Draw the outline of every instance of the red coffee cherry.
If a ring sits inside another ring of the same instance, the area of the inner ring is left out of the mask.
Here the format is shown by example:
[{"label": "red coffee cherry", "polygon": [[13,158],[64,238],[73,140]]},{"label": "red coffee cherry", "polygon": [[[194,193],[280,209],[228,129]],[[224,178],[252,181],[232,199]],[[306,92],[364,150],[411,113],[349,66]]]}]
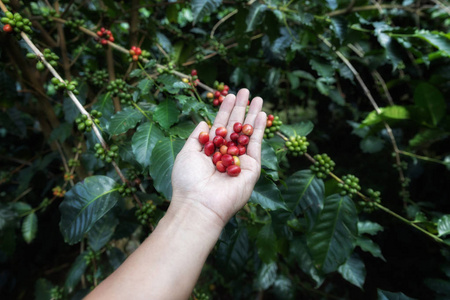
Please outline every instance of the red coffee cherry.
[{"label": "red coffee cherry", "polygon": [[238,176],[240,174],[241,170],[240,166],[234,165],[229,165],[231,166],[227,167],[227,171],[226,169],[228,175],[234,177]]},{"label": "red coffee cherry", "polygon": [[251,136],[253,132],[253,126],[249,124],[245,124],[244,126],[243,124],[242,131],[243,133],[248,136]]},{"label": "red coffee cherry", "polygon": [[230,134],[230,139],[235,142],[238,140],[239,136],[239,134],[235,132],[234,132]]},{"label": "red coffee cherry", "polygon": [[192,70],[191,71],[191,76],[196,76],[197,75],[197,71],[198,70],[194,69]]},{"label": "red coffee cherry", "polygon": [[272,120],[270,120],[268,119],[266,123],[266,127],[271,127],[273,124]]},{"label": "red coffee cherry", "polygon": [[209,140],[209,134],[206,132],[201,132],[199,135],[198,139],[199,141],[202,145],[206,144]]},{"label": "red coffee cherry", "polygon": [[237,146],[239,150],[239,155],[244,155],[246,152],[246,147],[242,145],[237,145]]},{"label": "red coffee cherry", "polygon": [[270,114],[269,114],[267,118],[269,119],[267,120],[273,121],[274,119],[274,115]]},{"label": "red coffee cherry", "polygon": [[224,166],[228,168],[230,166],[234,164],[234,160],[232,155],[228,154],[226,154],[222,156],[222,160],[221,160]]},{"label": "red coffee cherry", "polygon": [[213,158],[212,159],[214,164],[216,165],[218,161],[220,161],[222,158],[222,153],[218,152],[216,152],[213,154]]},{"label": "red coffee cherry", "polygon": [[223,145],[225,144],[225,140],[222,136],[218,135],[214,137],[213,142],[216,147],[219,148]]},{"label": "red coffee cherry", "polygon": [[237,146],[235,145],[237,144],[232,141],[228,141],[226,145],[228,146],[226,147],[230,147]]},{"label": "red coffee cherry", "polygon": [[219,98],[221,95],[219,91],[215,91],[214,94],[214,98]]},{"label": "red coffee cherry", "polygon": [[208,141],[204,146],[204,151],[207,156],[211,156],[214,153],[215,149],[214,143],[210,141]]},{"label": "red coffee cherry", "polygon": [[240,133],[242,130],[242,123],[237,122],[237,124],[236,122],[233,126],[233,129],[235,133]]},{"label": "red coffee cherry", "polygon": [[219,106],[219,104],[220,104],[218,99],[217,98],[213,100],[213,106]]},{"label": "red coffee cherry", "polygon": [[216,168],[219,172],[223,173],[225,172],[227,168],[224,166],[222,161],[218,161],[216,164]]},{"label": "red coffee cherry", "polygon": [[9,33],[13,31],[13,27],[9,24],[5,24],[3,27],[3,31],[7,33]]},{"label": "red coffee cherry", "polygon": [[233,156],[235,156],[239,155],[239,149],[235,146],[230,146],[232,147],[228,147],[227,154],[229,154]]},{"label": "red coffee cherry", "polygon": [[246,135],[240,135],[238,139],[238,143],[243,146],[246,146],[249,142],[249,137]]},{"label": "red coffee cherry", "polygon": [[224,127],[221,127],[217,128],[215,132],[216,136],[220,136],[224,138],[225,138],[227,134],[227,129]]},{"label": "red coffee cherry", "polygon": [[228,147],[226,145],[222,145],[219,150],[219,151],[222,155],[227,154]]}]

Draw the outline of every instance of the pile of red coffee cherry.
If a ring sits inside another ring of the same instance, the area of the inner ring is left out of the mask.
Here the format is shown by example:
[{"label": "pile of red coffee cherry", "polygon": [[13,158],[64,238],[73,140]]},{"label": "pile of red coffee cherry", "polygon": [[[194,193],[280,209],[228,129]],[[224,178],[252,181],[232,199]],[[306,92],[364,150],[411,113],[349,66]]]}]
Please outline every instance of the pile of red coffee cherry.
[{"label": "pile of red coffee cherry", "polygon": [[249,124],[241,125],[243,124],[238,122],[233,125],[233,133],[230,134],[230,141],[226,141],[227,131],[226,127],[220,127],[216,129],[215,136],[211,142],[208,132],[201,132],[198,138],[199,142],[204,146],[204,153],[208,156],[212,156],[212,161],[218,171],[224,173],[226,172],[229,176],[238,176],[241,171],[239,156],[246,153],[248,144],[253,131],[253,126]]}]

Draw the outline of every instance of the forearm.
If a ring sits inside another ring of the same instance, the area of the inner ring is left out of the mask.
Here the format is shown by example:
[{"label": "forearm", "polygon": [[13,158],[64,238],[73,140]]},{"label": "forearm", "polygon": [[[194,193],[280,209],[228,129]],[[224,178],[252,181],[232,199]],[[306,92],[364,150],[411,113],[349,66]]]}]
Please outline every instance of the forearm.
[{"label": "forearm", "polygon": [[132,297],[128,299],[187,299],[194,287],[205,261],[216,242],[222,229],[222,224],[217,219],[213,212],[199,204],[185,202],[181,208],[171,206],[166,214],[161,220],[155,230],[131,256],[109,277],[104,281],[89,295],[87,299],[124,299]]}]

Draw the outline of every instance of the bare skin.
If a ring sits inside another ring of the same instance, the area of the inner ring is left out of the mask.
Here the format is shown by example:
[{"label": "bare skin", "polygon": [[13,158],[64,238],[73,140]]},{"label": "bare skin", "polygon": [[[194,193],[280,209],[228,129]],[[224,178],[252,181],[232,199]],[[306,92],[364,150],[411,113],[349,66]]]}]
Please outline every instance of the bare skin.
[{"label": "bare skin", "polygon": [[[192,133],[176,159],[172,174],[173,197],[166,215],[162,218],[154,231],[124,263],[89,294],[85,299],[138,299],[188,299],[196,283],[207,257],[217,241],[223,228],[231,217],[246,204],[260,175],[261,163],[261,144],[266,123],[266,114],[261,112],[263,100],[257,97],[252,100],[248,114],[245,114],[249,93],[247,89],[241,89],[236,96],[230,94],[224,99],[211,130],[205,122],[201,122]],[[240,156],[242,172],[236,177],[231,177],[224,173],[218,172],[209,157],[205,155],[198,140],[199,133],[203,131],[210,133],[210,140],[214,137],[215,129],[222,126],[227,128],[229,137],[235,121],[254,126],[254,132],[247,147],[247,154]]]}]

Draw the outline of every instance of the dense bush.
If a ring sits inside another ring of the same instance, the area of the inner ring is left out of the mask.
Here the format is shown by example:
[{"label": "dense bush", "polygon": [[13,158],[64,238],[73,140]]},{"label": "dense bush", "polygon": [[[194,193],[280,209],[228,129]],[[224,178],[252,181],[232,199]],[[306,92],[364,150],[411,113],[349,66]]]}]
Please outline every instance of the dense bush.
[{"label": "dense bush", "polygon": [[263,143],[263,171],[248,204],[229,222],[205,266],[192,299],[444,299],[450,297],[450,254],[447,236],[450,232],[449,153],[450,45],[449,10],[444,1],[394,1],[387,3],[367,1],[231,1],[209,0],[179,1],[12,1],[0,1],[2,12],[0,91],[0,159],[0,294],[2,299],[79,299],[108,275],[149,235],[165,211],[171,198],[170,176],[174,160],[188,135],[200,120],[213,122],[220,97],[244,87],[265,100],[264,111],[275,116]]}]

